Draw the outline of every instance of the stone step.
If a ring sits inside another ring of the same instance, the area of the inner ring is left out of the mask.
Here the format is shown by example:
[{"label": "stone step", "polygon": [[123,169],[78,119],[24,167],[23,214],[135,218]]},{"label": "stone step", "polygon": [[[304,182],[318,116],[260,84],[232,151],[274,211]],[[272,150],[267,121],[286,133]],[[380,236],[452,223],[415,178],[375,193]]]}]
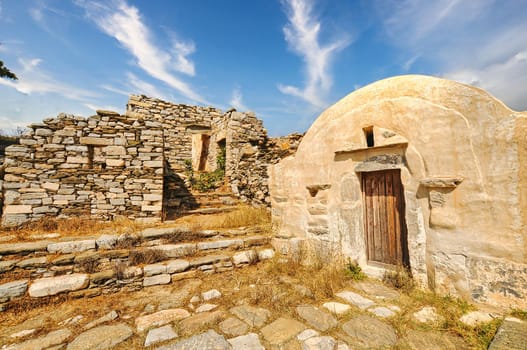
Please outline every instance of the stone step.
[{"label": "stone step", "polygon": [[238,208],[237,206],[225,206],[223,207],[219,207],[201,208],[190,210],[183,212],[186,214],[202,214],[200,215],[215,214],[226,213],[231,212]]},{"label": "stone step", "polygon": [[261,247],[257,249],[249,249],[196,256],[185,258],[167,259],[154,264],[138,265],[115,264],[112,268],[93,273],[72,273],[63,275],[21,280],[0,284],[0,310],[4,310],[9,307],[9,302],[27,295],[32,298],[46,297],[63,293],[69,293],[71,297],[94,297],[103,293],[115,292],[123,288],[130,288],[135,289],[158,285],[167,284],[178,280],[197,277],[197,273],[220,273],[269,259],[275,255],[272,248]]}]

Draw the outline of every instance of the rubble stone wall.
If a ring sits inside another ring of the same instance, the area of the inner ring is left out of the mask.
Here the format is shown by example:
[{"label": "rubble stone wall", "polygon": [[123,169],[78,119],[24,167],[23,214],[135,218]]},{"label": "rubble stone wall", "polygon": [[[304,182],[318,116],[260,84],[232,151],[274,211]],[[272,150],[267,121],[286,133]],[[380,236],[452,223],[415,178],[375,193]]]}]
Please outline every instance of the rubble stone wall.
[{"label": "rubble stone wall", "polygon": [[47,215],[66,217],[88,215],[95,218],[106,219],[119,215],[135,218],[160,219],[162,210],[163,172],[163,131],[161,125],[129,116],[125,117],[113,112],[99,111],[97,115],[85,118],[62,114],[55,118],[44,119],[43,123],[30,125],[29,130],[20,137],[20,144],[7,147],[4,168],[5,172],[3,185],[4,203],[2,222],[3,226],[11,226]]},{"label": "rubble stone wall", "polygon": [[6,147],[4,167],[2,226],[13,226],[48,215],[61,218],[76,216],[89,216],[99,219],[109,219],[121,215],[133,219],[160,220],[171,209],[188,209],[196,206],[185,170],[190,161],[195,171],[214,171],[217,167],[217,159],[222,147],[226,151],[225,182],[236,196],[249,203],[270,205],[267,181],[267,166],[296,150],[302,135],[275,139],[269,138],[262,122],[251,112],[238,112],[233,109],[225,113],[215,108],[176,104],[144,96],[131,95],[125,115],[107,111],[97,111],[97,115],[87,118],[64,114],[31,125],[18,144]]}]

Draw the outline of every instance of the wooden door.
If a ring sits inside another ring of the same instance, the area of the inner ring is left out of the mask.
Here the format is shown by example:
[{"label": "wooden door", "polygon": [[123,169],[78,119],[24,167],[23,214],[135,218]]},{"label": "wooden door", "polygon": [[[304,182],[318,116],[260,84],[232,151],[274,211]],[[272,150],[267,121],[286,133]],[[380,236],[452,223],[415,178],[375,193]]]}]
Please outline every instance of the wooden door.
[{"label": "wooden door", "polygon": [[409,266],[409,261],[407,243],[407,233],[405,219],[404,191],[400,178],[400,170],[397,169],[393,170],[388,170],[362,173],[362,183],[364,207],[364,215],[367,255],[369,261],[392,265],[400,265]]}]

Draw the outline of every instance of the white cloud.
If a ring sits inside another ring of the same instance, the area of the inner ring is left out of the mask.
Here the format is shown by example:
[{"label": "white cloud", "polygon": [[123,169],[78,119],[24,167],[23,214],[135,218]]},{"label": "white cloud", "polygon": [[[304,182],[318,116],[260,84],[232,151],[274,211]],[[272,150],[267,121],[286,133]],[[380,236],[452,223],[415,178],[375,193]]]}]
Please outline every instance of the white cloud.
[{"label": "white cloud", "polygon": [[120,113],[121,108],[119,108],[110,105],[104,106],[95,105],[91,103],[84,103],[83,105],[89,109],[93,111],[99,110],[103,110],[116,111]]},{"label": "white cloud", "polygon": [[232,91],[232,96],[230,102],[229,102],[231,106],[237,109],[237,110],[244,111],[248,110],[248,108],[244,105],[243,100],[243,96],[241,91],[239,87],[237,87]]},{"label": "white cloud", "polygon": [[130,85],[132,91],[136,94],[143,94],[148,96],[165,100],[169,100],[169,98],[153,85],[144,81],[140,79],[132,73],[127,73],[127,78]]},{"label": "white cloud", "polygon": [[513,108],[521,110],[527,109],[527,63],[525,56],[527,49],[527,18],[525,10],[526,1],[499,2],[494,0],[440,0],[436,1],[420,0],[389,1],[378,1],[378,9],[388,38],[393,45],[407,51],[411,59],[402,64],[403,68],[410,67],[415,61],[414,57],[434,67],[440,76],[475,85],[487,90]]},{"label": "white cloud", "polygon": [[113,37],[136,58],[138,66],[152,77],[164,82],[191,100],[202,103],[207,102],[187,84],[174,74],[174,70],[191,75],[195,74],[193,63],[186,57],[196,49],[187,43],[177,42],[174,46],[175,58],[168,52],[156,46],[153,41],[152,35],[148,27],[144,24],[139,11],[136,7],[128,5],[124,0],[118,0],[112,1],[108,4],[99,2],[89,2],[82,0],[77,0],[76,4],[84,8],[88,17],[106,34]]},{"label": "white cloud", "polygon": [[185,42],[174,39],[172,51],[175,57],[174,59],[175,69],[180,72],[184,73],[190,76],[195,76],[195,70],[194,63],[186,57],[195,52],[195,44],[192,42]]},{"label": "white cloud", "polygon": [[0,79],[0,84],[14,89],[23,94],[29,95],[35,93],[55,93],[70,99],[81,101],[87,98],[95,97],[98,95],[88,90],[75,87],[57,80],[43,70],[36,70],[37,66],[43,61],[39,58],[29,59],[19,58],[19,63],[21,64],[22,70],[16,72],[18,80],[14,81],[5,79]]},{"label": "white cloud", "polygon": [[30,72],[34,70],[42,61],[42,59],[38,58],[29,59],[19,58],[19,62],[22,66],[23,70],[26,72]]},{"label": "white cloud", "polygon": [[280,84],[278,87],[282,93],[287,94],[301,98],[308,102],[314,106],[321,108],[326,105],[324,99],[332,85],[332,78],[330,72],[330,67],[332,59],[337,52],[347,46],[351,42],[348,38],[332,41],[326,44],[321,44],[319,36],[321,28],[321,24],[313,13],[313,5],[311,0],[286,0],[284,4],[286,8],[286,12],[289,22],[283,29],[286,40],[291,50],[303,58],[305,69],[305,86],[302,88]]}]

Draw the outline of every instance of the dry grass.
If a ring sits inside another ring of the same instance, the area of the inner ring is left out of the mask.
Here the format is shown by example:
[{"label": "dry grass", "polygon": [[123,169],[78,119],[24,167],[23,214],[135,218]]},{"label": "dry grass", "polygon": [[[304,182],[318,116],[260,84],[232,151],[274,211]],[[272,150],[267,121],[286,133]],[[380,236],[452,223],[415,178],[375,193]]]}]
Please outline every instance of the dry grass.
[{"label": "dry grass", "polygon": [[270,227],[271,219],[270,214],[268,209],[264,207],[259,208],[246,205],[240,205],[234,210],[230,212],[218,214],[191,216],[183,217],[176,221],[179,223],[186,224],[193,230],[224,229],[261,225]]},{"label": "dry grass", "polygon": [[401,266],[397,266],[395,270],[391,271],[385,271],[382,280],[385,284],[391,287],[402,291],[406,293],[409,293],[415,289],[415,283],[409,271],[405,268]]},{"label": "dry grass", "polygon": [[168,259],[166,255],[162,250],[154,249],[144,249],[140,250],[136,250],[130,251],[129,258],[129,263],[133,266],[145,264],[152,264]]},{"label": "dry grass", "polygon": [[47,216],[35,221],[28,222],[16,228],[8,228],[3,230],[8,234],[15,236],[18,241],[29,241],[37,239],[41,239],[39,236],[52,233],[56,233],[63,237],[72,236],[90,236],[104,233],[119,234],[136,232],[153,225],[146,225],[127,218],[120,217],[110,221],[100,221],[87,217],[74,217],[66,219],[59,219]]}]

